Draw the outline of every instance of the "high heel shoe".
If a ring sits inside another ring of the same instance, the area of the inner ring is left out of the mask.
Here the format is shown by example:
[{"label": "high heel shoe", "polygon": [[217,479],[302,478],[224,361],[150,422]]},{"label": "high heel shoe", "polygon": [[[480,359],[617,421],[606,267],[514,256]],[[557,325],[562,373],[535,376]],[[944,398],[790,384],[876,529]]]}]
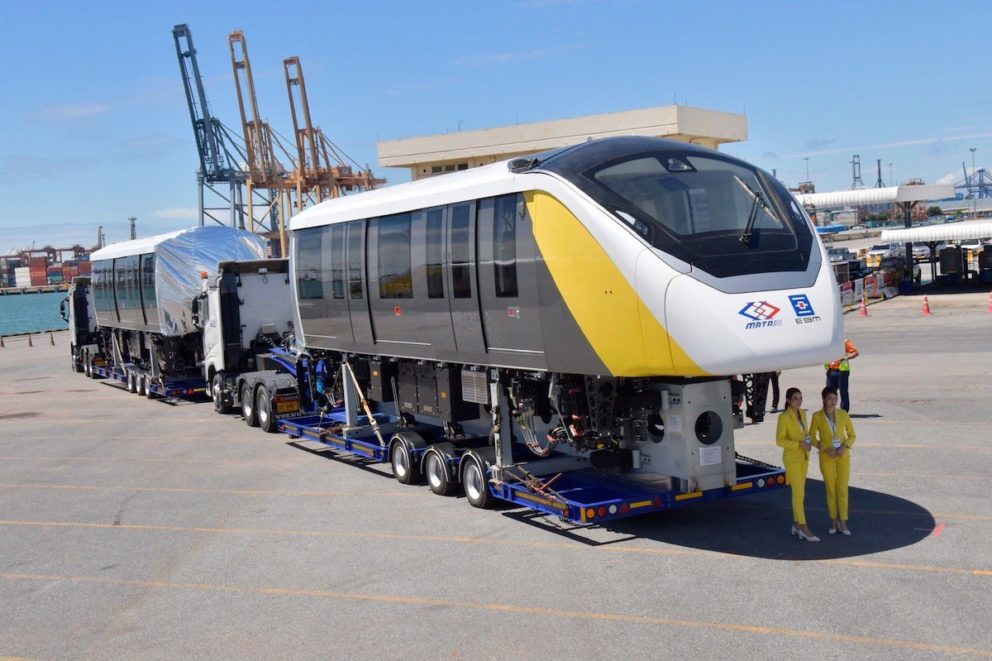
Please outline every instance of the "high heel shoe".
[{"label": "high heel shoe", "polygon": [[791,534],[796,536],[803,540],[811,542],[818,542],[821,540],[814,535],[807,535],[802,531],[793,525],[791,529]]}]

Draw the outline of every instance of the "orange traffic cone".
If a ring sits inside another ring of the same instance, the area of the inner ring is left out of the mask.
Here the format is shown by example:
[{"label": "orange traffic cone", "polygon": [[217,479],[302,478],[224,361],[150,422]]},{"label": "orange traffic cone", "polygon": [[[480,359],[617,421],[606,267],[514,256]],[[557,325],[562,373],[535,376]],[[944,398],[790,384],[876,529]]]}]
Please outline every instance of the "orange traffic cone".
[{"label": "orange traffic cone", "polygon": [[922,314],[925,316],[932,316],[932,312],[931,312],[929,304],[927,295],[925,294],[923,298],[923,303]]},{"label": "orange traffic cone", "polygon": [[54,338],[53,333],[50,333],[50,346],[55,346]]},{"label": "orange traffic cone", "polygon": [[[4,339],[3,341],[3,336],[0,336],[0,348],[5,348]],[[992,311],[992,304],[990,304],[990,311]],[[989,298],[992,299],[992,297]]]},{"label": "orange traffic cone", "polygon": [[870,316],[868,310],[867,305],[866,296],[863,296],[862,301],[860,306],[859,317],[866,317]]},{"label": "orange traffic cone", "polygon": [[33,347],[34,346],[32,340],[31,336],[32,335],[28,334],[28,345],[29,347]]}]

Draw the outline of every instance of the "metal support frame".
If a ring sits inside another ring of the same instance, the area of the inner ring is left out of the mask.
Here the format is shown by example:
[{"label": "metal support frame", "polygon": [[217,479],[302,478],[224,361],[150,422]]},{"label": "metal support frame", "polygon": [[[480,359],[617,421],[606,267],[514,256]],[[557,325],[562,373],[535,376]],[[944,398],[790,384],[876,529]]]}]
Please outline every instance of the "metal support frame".
[{"label": "metal support frame", "polygon": [[360,403],[360,397],[346,365],[343,361],[340,367],[341,373],[341,381],[343,390],[346,424],[349,428],[358,426],[358,410]]},{"label": "metal support frame", "polygon": [[500,373],[498,369],[491,369],[489,373],[490,377],[490,401],[493,402],[492,414],[493,434],[495,454],[495,464],[493,468],[494,475],[492,477],[500,481],[504,480],[503,469],[513,465],[512,442],[512,419],[510,415],[508,399],[500,383]]}]

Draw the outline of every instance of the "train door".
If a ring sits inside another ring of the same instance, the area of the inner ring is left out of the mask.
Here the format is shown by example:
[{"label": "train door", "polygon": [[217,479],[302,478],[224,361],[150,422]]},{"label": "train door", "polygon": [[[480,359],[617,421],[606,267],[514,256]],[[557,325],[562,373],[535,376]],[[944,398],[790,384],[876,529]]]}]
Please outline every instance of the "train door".
[{"label": "train door", "polygon": [[352,332],[356,345],[370,349],[374,342],[368,304],[366,299],[367,291],[365,276],[366,270],[366,224],[364,220],[348,222],[346,226],[347,274],[347,293]]},{"label": "train door", "polygon": [[487,351],[495,355],[515,356],[515,363],[523,366],[541,368],[546,367],[536,281],[536,267],[537,251],[530,220],[521,194],[512,194],[479,201],[478,217],[479,269],[479,286],[481,298]]},{"label": "train door", "polygon": [[477,203],[473,201],[447,206],[446,241],[448,258],[446,268],[452,326],[456,348],[459,354],[485,356],[485,347],[479,303],[476,273],[477,227],[475,220]]},{"label": "train door", "polygon": [[446,278],[444,265],[445,235],[445,207],[438,207],[413,213],[412,244],[414,302],[409,313],[415,329],[415,336],[431,345],[425,356],[442,359],[454,353],[454,337],[451,311],[448,299],[450,294],[446,289]]},{"label": "train door", "polygon": [[334,338],[335,347],[353,344],[354,340],[349,314],[349,301],[347,297],[347,276],[345,244],[346,226],[340,222],[322,228],[323,235],[321,265],[323,278],[325,282],[324,292],[323,323],[326,334]]},{"label": "train door", "polygon": [[409,212],[370,220],[368,227],[368,257],[369,299],[375,343],[383,347],[387,353],[398,355],[420,355],[429,342],[417,332],[417,320],[413,281],[413,213]]}]

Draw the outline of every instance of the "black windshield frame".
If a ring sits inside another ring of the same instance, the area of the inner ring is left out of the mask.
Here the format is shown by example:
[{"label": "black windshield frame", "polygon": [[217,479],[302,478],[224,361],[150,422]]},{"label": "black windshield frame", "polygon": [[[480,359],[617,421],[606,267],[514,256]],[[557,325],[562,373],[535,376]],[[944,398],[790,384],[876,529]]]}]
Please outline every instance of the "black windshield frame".
[{"label": "black windshield frame", "polygon": [[[814,239],[805,216],[792,196],[779,181],[760,169],[740,160],[715,151],[672,141],[649,138],[620,138],[590,142],[561,152],[541,162],[536,168],[559,174],[588,195],[619,222],[631,229],[650,245],[718,278],[760,273],[805,271],[808,267]],[[675,232],[596,179],[596,174],[616,165],[643,158],[656,158],[663,164],[673,160],[687,163],[700,158],[726,163],[729,170],[743,169],[759,183],[762,201],[782,223],[782,228],[756,228],[743,242],[741,228],[684,235]]]}]

